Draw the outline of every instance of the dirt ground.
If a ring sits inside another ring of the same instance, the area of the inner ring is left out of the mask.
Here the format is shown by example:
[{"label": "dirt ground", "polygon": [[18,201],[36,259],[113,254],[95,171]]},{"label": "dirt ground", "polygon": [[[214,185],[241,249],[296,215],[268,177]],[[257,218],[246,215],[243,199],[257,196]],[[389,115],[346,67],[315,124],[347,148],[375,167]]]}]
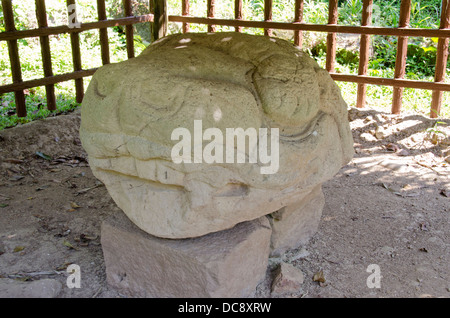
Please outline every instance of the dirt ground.
[{"label": "dirt ground", "polygon": [[[359,110],[351,108],[349,114],[355,145],[355,158],[324,186],[326,202],[319,230],[306,246],[286,252],[280,259],[270,259],[266,280],[258,286],[256,297],[275,297],[269,292],[273,271],[281,260],[292,264],[303,272],[304,280],[300,291],[283,297],[389,297],[450,297],[450,180],[449,176],[450,120],[443,120],[436,126],[436,121],[417,115],[396,116],[371,110]],[[60,287],[52,296],[64,298],[125,297],[107,285],[100,239],[100,227],[103,219],[112,214],[121,213],[108,194],[104,186],[93,177],[78,136],[80,117],[77,112],[31,123],[0,132],[0,284],[29,284],[41,280],[56,282]],[[81,288],[70,288],[66,285],[68,264],[78,264],[81,270]],[[369,288],[366,281],[372,273],[366,270],[371,263],[379,266],[381,277],[381,288]],[[313,281],[313,276],[319,272],[323,273],[324,282]]]}]

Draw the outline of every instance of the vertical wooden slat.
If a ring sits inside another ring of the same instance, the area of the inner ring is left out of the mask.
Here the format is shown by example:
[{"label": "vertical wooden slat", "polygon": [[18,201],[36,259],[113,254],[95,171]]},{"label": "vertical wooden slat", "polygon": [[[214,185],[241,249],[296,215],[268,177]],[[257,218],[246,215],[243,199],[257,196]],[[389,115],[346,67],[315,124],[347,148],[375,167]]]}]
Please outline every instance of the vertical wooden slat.
[{"label": "vertical wooden slat", "polygon": [[[264,21],[268,21],[266,22],[272,21],[273,5],[273,0],[264,0]],[[273,32],[272,29],[264,29],[264,35],[268,36],[272,36]]]},{"label": "vertical wooden slat", "polygon": [[[326,70],[329,72],[334,72],[335,64],[336,41],[336,33],[328,33],[327,37],[327,41],[326,64]],[[337,24],[338,20],[338,0],[329,0],[329,7],[328,24],[333,25]]]},{"label": "vertical wooden slat", "polygon": [[[368,71],[369,56],[370,42],[370,35],[361,35],[360,42],[360,57],[358,75],[366,75]],[[364,0],[363,3],[362,19],[361,24],[363,26],[367,26],[371,25],[373,4],[373,0]],[[360,108],[365,107],[366,99],[366,84],[359,83],[357,87],[357,98],[356,107]]]},{"label": "vertical wooden slat", "polygon": [[[47,36],[40,36],[41,56],[42,54],[44,77],[53,76],[52,64],[50,48],[49,37]],[[36,8],[36,15],[39,28],[44,28],[48,27],[46,11],[45,0],[35,0]],[[46,91],[47,108],[51,111],[56,110],[56,101],[54,85],[45,85]]]},{"label": "vertical wooden slat", "polygon": [[[210,18],[214,18],[215,16],[215,0],[208,0],[207,3],[207,17]],[[214,25],[208,25],[208,32],[216,32],[216,26]]]},{"label": "vertical wooden slat", "polygon": [[154,14],[154,8],[155,4],[154,1],[156,0],[148,0],[149,2],[149,10],[151,14]]},{"label": "vertical wooden slat", "polygon": [[[109,46],[108,33],[107,28],[100,28],[99,31],[99,36],[100,40],[101,50],[102,63],[103,65],[110,64],[110,57]],[[98,20],[100,21],[107,20],[106,10],[105,5],[105,0],[97,0],[97,6]]]},{"label": "vertical wooden slat", "polygon": [[155,41],[160,38],[165,37],[167,33],[168,19],[167,8],[167,4],[166,0],[153,0],[153,6],[154,21],[152,25],[152,41]]},{"label": "vertical wooden slat", "polygon": [[[79,32],[74,32],[70,34],[72,52],[73,66],[74,71],[78,71],[82,70],[81,53],[80,47]],[[75,80],[76,98],[77,103],[81,103],[83,99],[84,95],[84,88],[83,79],[81,78]],[[67,0],[67,6],[75,5],[75,0]],[[68,9],[68,14],[72,14],[71,13]]]},{"label": "vertical wooden slat", "polygon": [[[19,83],[23,81],[22,78],[21,67],[17,42],[17,40],[8,40],[8,45],[9,57],[11,66],[11,70],[13,83]],[[10,0],[2,0],[3,14],[5,24],[5,28],[6,32],[16,30],[14,23],[14,17],[13,13],[12,4]],[[15,94],[16,109],[16,113],[18,117],[26,117],[27,113],[26,107],[25,96],[23,90],[21,91],[16,91]]]},{"label": "vertical wooden slat", "polygon": [[[235,19],[238,20],[242,20],[243,17],[242,12],[242,0],[235,0]],[[242,27],[238,26],[236,28],[235,26],[235,31],[238,32],[242,32]]]},{"label": "vertical wooden slat", "polygon": [[[182,16],[186,16],[189,15],[190,7],[190,5],[189,0],[182,0]],[[183,23],[182,26],[183,33],[188,33],[190,29],[190,25],[187,23]]]},{"label": "vertical wooden slat", "polygon": [[[435,75],[434,82],[444,82],[446,73],[447,61],[448,58],[449,40],[448,38],[439,38],[438,42],[437,51],[436,62]],[[432,93],[432,97],[430,115],[431,118],[436,118],[439,116],[441,108],[443,93],[442,91],[434,90]],[[442,0],[441,12],[440,29],[445,29],[449,28],[450,21],[450,6],[447,0]]]},{"label": "vertical wooden slat", "polygon": [[[397,79],[403,79],[405,74],[407,53],[408,37],[400,36],[399,35],[398,39],[396,60],[394,77]],[[411,0],[402,0],[400,7],[400,14],[399,27],[407,27],[409,26],[411,7]],[[404,88],[402,87],[395,87],[395,85],[393,89],[392,110],[392,114],[400,114],[401,111],[402,99]]]},{"label": "vertical wooden slat", "polygon": [[[129,59],[135,57],[134,48],[134,36],[133,25],[127,25],[126,28],[126,37],[127,55]],[[124,11],[125,13],[125,17],[133,16],[132,11],[131,0],[123,0]]]},{"label": "vertical wooden slat", "polygon": [[[303,21],[303,16],[304,0],[296,0],[295,3],[295,13],[294,22],[298,23],[302,23]],[[297,31],[294,31],[294,44],[299,47],[301,48],[302,47],[303,39],[303,32],[299,30],[295,30]]]}]

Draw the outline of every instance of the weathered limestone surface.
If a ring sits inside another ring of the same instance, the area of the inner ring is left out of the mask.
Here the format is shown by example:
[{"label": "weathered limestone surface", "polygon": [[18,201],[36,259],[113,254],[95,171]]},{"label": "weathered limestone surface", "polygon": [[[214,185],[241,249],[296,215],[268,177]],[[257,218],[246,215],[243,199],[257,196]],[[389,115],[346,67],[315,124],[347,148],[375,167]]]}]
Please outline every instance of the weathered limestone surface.
[{"label": "weathered limestone surface", "polygon": [[296,248],[306,243],[318,229],[325,201],[321,185],[318,185],[299,201],[293,204],[287,206],[271,214],[269,218],[273,232],[271,242],[271,256],[275,257],[279,256],[288,250]]},{"label": "weathered limestone surface", "polygon": [[109,284],[127,295],[135,297],[178,297],[182,298],[201,297],[251,297],[255,293],[257,284],[265,278],[268,261],[271,231],[269,223],[265,216],[256,220],[244,222],[230,229],[206,235],[198,238],[173,240],[154,237],[137,228],[125,215],[121,214],[105,221],[102,225],[101,241],[105,260],[107,279]]},{"label": "weathered limestone surface", "polygon": [[[95,73],[84,98],[81,114],[82,119],[80,132],[82,143],[88,154],[90,165],[95,176],[102,181],[117,204],[136,225],[147,233],[164,238],[188,238],[228,229],[241,222],[255,219],[301,201],[305,191],[331,178],[353,155],[352,139],[347,117],[347,108],[337,86],[326,71],[320,68],[314,60],[284,40],[237,33],[218,33],[214,34],[186,34],[169,36],[151,45],[138,57],[121,63],[104,66]],[[215,127],[225,132],[226,128],[280,128],[279,171],[274,174],[260,174],[260,164],[190,163],[175,164],[171,157],[171,149],[178,142],[171,140],[171,132],[178,127],[184,127],[193,132],[194,120],[202,120],[203,130]]]},{"label": "weathered limestone surface", "polygon": [[272,296],[283,296],[288,293],[293,293],[298,292],[302,285],[304,281],[304,276],[300,269],[297,268],[290,264],[282,262],[276,270],[274,278],[271,286],[271,290]]},{"label": "weathered limestone surface", "polygon": [[1,278],[0,281],[0,298],[56,298],[60,293],[62,289],[62,285],[59,281],[52,279],[42,279],[34,281],[28,282],[21,282],[13,279]]}]

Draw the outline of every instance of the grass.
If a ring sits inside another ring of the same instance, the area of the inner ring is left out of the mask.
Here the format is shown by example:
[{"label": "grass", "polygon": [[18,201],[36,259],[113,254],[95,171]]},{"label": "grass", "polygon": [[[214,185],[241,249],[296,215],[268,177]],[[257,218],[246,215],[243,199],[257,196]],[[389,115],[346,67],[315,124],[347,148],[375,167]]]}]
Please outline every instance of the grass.
[{"label": "grass", "polygon": [[[45,87],[30,88],[26,96],[28,116],[24,118],[18,118],[15,114],[15,104],[13,92],[0,96],[0,129],[70,111],[80,106],[76,103],[73,80],[55,85],[57,101],[57,110],[54,114],[46,110]],[[406,78],[418,80],[433,81],[436,52],[437,39],[412,38],[409,42]],[[372,44],[375,52],[370,61],[369,75],[392,78],[394,73],[396,46],[396,37],[372,36]],[[39,38],[27,38],[18,40],[23,80],[29,80],[43,77]],[[440,0],[412,0],[411,27],[430,28],[439,28]],[[53,71],[55,75],[73,72],[69,35],[62,34],[50,37]],[[80,32],[80,39],[83,68],[87,69],[101,66],[100,42],[97,30]],[[374,0],[373,15],[373,24],[379,26],[398,26],[400,0]],[[403,111],[428,115],[431,101],[431,91],[405,88],[403,100]],[[35,0],[14,0],[13,5],[16,29],[23,30],[38,27],[34,11]],[[391,107],[392,87],[368,85],[367,107],[389,112]],[[305,23],[326,24],[328,19],[328,0],[304,0],[304,19]],[[339,23],[347,25],[360,25],[362,11],[362,0],[339,0]],[[304,49],[314,57],[323,68],[325,64],[325,33],[304,32]],[[127,59],[125,44],[125,36],[122,27],[108,28],[111,62],[116,63]],[[67,25],[66,0],[46,0],[49,26]],[[358,53],[338,48],[337,55],[336,71],[341,73],[356,74],[359,61]],[[284,0],[273,0],[273,21],[292,21],[294,17],[294,1]],[[243,0],[243,18],[247,20],[264,20],[264,0]],[[82,22],[97,21],[96,0],[77,0],[78,10]],[[149,23],[136,25],[135,50],[137,55],[149,44]],[[216,1],[216,17],[230,19],[234,18],[234,1]],[[350,106],[355,106],[357,85],[353,83],[337,82],[344,98]],[[7,58],[1,58],[0,63],[0,85],[12,83],[10,66]],[[207,0],[190,0],[190,15],[195,16],[206,16]],[[106,0],[108,17],[116,17],[123,16],[120,0]],[[168,10],[170,15],[181,15],[181,0],[168,0]],[[444,92],[441,117],[450,117],[450,93]],[[134,8],[136,14],[148,13],[148,1],[136,0]],[[293,41],[293,31],[274,30],[274,36]],[[169,23],[169,33],[181,33],[181,23]],[[191,32],[207,32],[207,25],[191,24]],[[7,43],[3,40],[0,44],[0,54],[4,57],[8,56]],[[244,28],[243,32],[262,35],[263,29]],[[233,27],[217,26],[217,31],[234,31]],[[0,9],[0,32],[4,30],[3,13]],[[84,78],[85,87],[89,85],[90,78]]]}]

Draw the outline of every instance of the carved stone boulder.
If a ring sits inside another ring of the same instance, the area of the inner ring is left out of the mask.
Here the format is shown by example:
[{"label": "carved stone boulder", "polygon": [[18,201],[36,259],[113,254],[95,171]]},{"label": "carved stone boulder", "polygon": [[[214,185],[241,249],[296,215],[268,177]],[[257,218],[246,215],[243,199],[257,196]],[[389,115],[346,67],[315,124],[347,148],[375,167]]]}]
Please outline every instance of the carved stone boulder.
[{"label": "carved stone boulder", "polygon": [[[295,206],[320,185],[335,175],[342,166],[349,162],[353,154],[353,142],[347,116],[347,106],[331,76],[311,58],[288,42],[280,39],[236,33],[217,33],[213,34],[182,34],[169,36],[154,43],[137,57],[120,63],[103,66],[93,75],[82,105],[80,133],[82,144],[89,156],[89,162],[94,175],[104,183],[110,195],[131,221],[144,231],[157,237],[177,239],[196,237],[230,228],[239,223],[255,219],[286,207]],[[193,146],[182,153],[186,160],[174,160],[173,151],[181,139],[173,138],[178,128],[191,132]],[[242,133],[228,138],[227,130],[231,128],[244,133],[244,140],[250,140],[250,130],[259,132],[257,143],[258,153],[250,144],[240,153],[237,145]],[[215,136],[214,151],[211,152],[212,128],[223,132],[223,140]],[[227,161],[229,147],[236,150],[231,161]],[[207,154],[213,154],[216,160],[207,160]],[[271,161],[261,160],[277,152],[277,156],[269,157]],[[247,160],[239,163],[238,155]],[[260,152],[267,145],[266,153]],[[221,153],[224,160],[217,160]]]}]

